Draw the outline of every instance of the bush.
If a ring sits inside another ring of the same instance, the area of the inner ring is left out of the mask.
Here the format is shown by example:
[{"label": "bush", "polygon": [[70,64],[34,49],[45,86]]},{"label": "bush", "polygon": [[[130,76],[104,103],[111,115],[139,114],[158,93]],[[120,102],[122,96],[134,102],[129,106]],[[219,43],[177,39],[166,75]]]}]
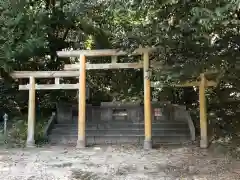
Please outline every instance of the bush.
[{"label": "bush", "polygon": [[[7,133],[7,137],[5,138],[5,142],[7,145],[7,147],[24,147],[27,137],[27,116],[21,116],[23,117],[18,117],[13,119],[12,121],[8,123]],[[48,118],[41,117],[37,117],[36,119],[35,130],[35,140],[37,145],[40,145],[46,142],[44,136],[44,128],[47,123]],[[1,141],[4,139],[2,138],[0,140]]]}]

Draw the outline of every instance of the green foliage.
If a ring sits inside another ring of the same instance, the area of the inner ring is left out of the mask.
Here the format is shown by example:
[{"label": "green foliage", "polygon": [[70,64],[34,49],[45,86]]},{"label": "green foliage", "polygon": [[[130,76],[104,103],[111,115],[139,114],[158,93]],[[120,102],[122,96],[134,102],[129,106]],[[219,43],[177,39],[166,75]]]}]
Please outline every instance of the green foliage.
[{"label": "green foliage", "polygon": [[[173,68],[169,70],[162,70],[154,71],[152,79],[157,80],[165,84],[190,79],[197,79],[199,74],[209,68],[214,69],[218,68],[221,72],[220,83],[217,88],[209,90],[208,97],[210,105],[209,109],[215,111],[216,118],[223,117],[229,110],[233,111],[235,106],[228,102],[231,97],[235,102],[240,90],[239,76],[240,72],[234,67],[240,61],[240,24],[240,0],[221,0],[217,1],[207,0],[200,1],[194,0],[167,0],[163,1],[151,0],[136,0],[128,1],[124,0],[110,1],[88,1],[66,0],[56,1],[44,0],[32,1],[20,0],[14,1],[0,0],[0,71],[3,79],[0,85],[0,103],[4,104],[1,111],[18,113],[27,107],[27,94],[17,92],[17,83],[9,80],[6,72],[13,70],[54,70],[61,69],[65,63],[70,63],[70,59],[61,59],[56,57],[56,51],[66,48],[81,49],[91,49],[118,48],[130,51],[139,46],[158,46],[158,51],[150,57],[152,61],[158,61]],[[143,82],[142,71],[127,71],[117,70],[115,71],[90,71],[87,75],[88,81],[93,89],[93,101],[108,100],[143,100]],[[51,91],[53,92],[37,92],[39,111],[54,108],[54,103],[60,100],[75,101],[77,96],[75,92]],[[185,95],[178,95],[179,99],[175,102],[187,102]],[[87,59],[92,62],[98,61],[107,62],[107,58],[101,59],[91,58]],[[137,60],[132,58],[120,58],[121,62],[130,62]],[[182,94],[186,90],[179,89],[177,94]],[[229,123],[229,116],[223,120],[218,120]],[[42,80],[41,83],[49,83],[51,80]],[[192,99],[198,99],[193,94]],[[167,94],[171,94],[170,89]],[[158,91],[153,93],[158,95]],[[213,79],[216,77],[207,77]]]},{"label": "green foliage", "polygon": [[13,68],[21,68],[22,64],[26,65],[31,58],[38,55],[40,49],[46,47],[46,25],[43,23],[47,16],[47,12],[41,8],[37,8],[41,5],[41,1],[31,4],[24,0],[15,1],[11,1],[1,0],[0,3],[1,10],[0,19],[1,30],[0,41],[0,67],[7,71]]},{"label": "green foliage", "polygon": [[[14,119],[8,124],[7,131],[7,138],[3,138],[5,137],[1,134],[1,141],[3,141],[4,140],[7,147],[24,147],[26,142],[27,136],[27,115],[25,116],[18,117]],[[35,130],[35,140],[37,145],[41,145],[42,144],[45,142],[44,133],[44,129],[47,123],[48,119],[49,118],[38,116],[36,121]]]}]

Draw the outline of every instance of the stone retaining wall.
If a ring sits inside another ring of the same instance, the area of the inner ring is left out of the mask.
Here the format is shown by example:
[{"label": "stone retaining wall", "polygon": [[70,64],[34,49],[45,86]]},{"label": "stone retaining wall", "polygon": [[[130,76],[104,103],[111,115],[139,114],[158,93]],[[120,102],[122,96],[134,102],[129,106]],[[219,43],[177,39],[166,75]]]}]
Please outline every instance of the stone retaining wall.
[{"label": "stone retaining wall", "polygon": [[[117,132],[118,130],[118,125],[124,127],[128,129],[129,127],[129,131],[125,131],[130,133],[132,127],[138,128],[138,124],[144,124],[144,106],[139,103],[133,102],[122,103],[120,102],[102,102],[100,106],[94,106],[87,104],[86,107],[86,125],[91,124],[91,126],[95,124],[97,128],[103,124],[108,124],[110,129],[110,124],[116,123],[114,126]],[[165,123],[184,122],[188,125],[190,132],[192,141],[195,140],[195,128],[190,115],[185,106],[178,105],[172,104],[169,102],[152,102],[152,126],[154,129],[154,124],[159,123]],[[57,112],[58,123],[69,123],[73,121],[73,116],[76,117],[78,109],[76,105],[72,105],[68,103],[60,103],[57,107],[58,111]],[[164,128],[164,126],[161,127]]]},{"label": "stone retaining wall", "polygon": [[61,103],[57,103],[56,108],[57,106],[57,122],[59,123],[63,123],[67,121],[70,121],[71,123],[73,115],[73,111],[72,104],[64,102],[59,102]]}]

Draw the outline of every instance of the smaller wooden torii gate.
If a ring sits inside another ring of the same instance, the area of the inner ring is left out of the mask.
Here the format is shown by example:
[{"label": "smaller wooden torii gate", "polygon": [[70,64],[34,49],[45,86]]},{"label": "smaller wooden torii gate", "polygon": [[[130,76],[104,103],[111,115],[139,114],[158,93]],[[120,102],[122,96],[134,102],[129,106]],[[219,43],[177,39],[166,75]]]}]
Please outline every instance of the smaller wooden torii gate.
[{"label": "smaller wooden torii gate", "polygon": [[[148,149],[152,148],[152,144],[151,140],[152,135],[151,108],[151,91],[150,72],[150,68],[165,69],[159,63],[155,62],[150,63],[149,58],[149,54],[156,49],[154,48],[140,48],[135,50],[132,55],[142,56],[142,61],[133,63],[117,63],[117,56],[125,56],[129,54],[127,52],[110,49],[100,50],[88,50],[66,51],[60,51],[56,53],[60,57],[72,57],[79,58],[80,64],[66,64],[63,71],[15,71],[10,75],[14,78],[29,78],[29,85],[19,85],[19,90],[29,90],[28,122],[28,133],[26,146],[31,147],[35,145],[34,135],[35,121],[35,91],[38,90],[70,89],[79,89],[78,130],[78,136],[77,147],[81,148],[86,146],[85,137],[86,108],[86,70],[103,69],[136,69],[143,68],[144,84],[144,116],[145,132],[144,149]],[[203,73],[200,81],[190,82],[186,82],[174,85],[178,87],[199,86],[200,117],[201,137],[200,147],[207,148],[209,142],[208,140],[206,107],[205,92],[205,87],[212,86],[216,86],[217,83],[206,79]],[[96,64],[91,64],[86,62],[86,57],[92,57],[95,56],[111,56],[112,60],[112,63]],[[75,84],[61,84],[59,79],[66,77],[79,77],[79,83]],[[35,84],[35,78],[55,78],[55,84]]]}]

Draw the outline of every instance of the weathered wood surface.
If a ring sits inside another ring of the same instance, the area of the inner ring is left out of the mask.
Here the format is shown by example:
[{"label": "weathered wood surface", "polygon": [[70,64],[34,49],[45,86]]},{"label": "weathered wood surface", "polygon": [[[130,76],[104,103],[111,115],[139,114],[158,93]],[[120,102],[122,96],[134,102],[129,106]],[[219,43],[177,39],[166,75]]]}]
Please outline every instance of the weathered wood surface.
[{"label": "weathered wood surface", "polygon": [[80,65],[79,72],[80,70],[79,83],[79,91],[78,104],[79,102],[78,111],[78,137],[77,146],[78,148],[82,148],[85,147],[86,143],[86,136],[85,132],[86,126],[86,57],[83,55],[81,55],[80,58]]},{"label": "weathered wood surface", "polygon": [[[40,78],[55,78],[74,77],[79,77],[80,73],[80,72],[76,70],[79,70],[80,66],[80,64],[67,64],[64,66],[64,70],[56,71],[15,71],[10,75],[14,78],[27,78],[31,77]],[[96,64],[92,64],[86,63],[86,70],[106,69],[139,69],[143,68],[143,64],[142,62],[132,63],[118,63],[114,62],[112,63]],[[160,62],[154,62],[150,65],[154,68],[161,69],[169,69],[169,67],[163,66],[162,67]],[[58,81],[58,79],[55,80]]]},{"label": "weathered wood surface", "polygon": [[[114,60],[113,58],[112,63],[93,64],[87,63],[86,66],[86,70],[106,69],[142,69],[143,67],[143,62],[124,63],[117,63],[116,59]],[[158,62],[154,61],[150,63],[150,68],[161,70],[161,69],[168,70],[169,70],[173,67],[167,66],[163,66],[161,62]],[[78,63],[74,64],[67,64],[64,66],[64,70],[69,70],[67,71],[74,70],[78,70],[80,66],[80,64],[76,64]]]},{"label": "weathered wood surface", "polygon": [[[57,55],[60,57],[80,57],[80,55],[91,56],[118,56],[129,55],[129,53],[128,52],[114,49],[101,49],[97,50],[80,50],[62,51],[57,51]],[[139,48],[135,50],[135,51],[130,54],[132,55],[141,55],[145,52],[151,52],[157,49],[153,47],[154,48]]]},{"label": "weathered wood surface", "polygon": [[118,59],[118,57],[116,56],[112,56],[111,59],[111,63],[117,63]]},{"label": "weathered wood surface", "polygon": [[60,84],[60,78],[55,78],[55,84]]},{"label": "weathered wood surface", "polygon": [[34,77],[30,77],[29,94],[28,112],[28,129],[26,145],[27,147],[31,147],[35,146],[35,141],[34,137],[35,131],[35,119],[36,121],[35,113],[36,109],[35,108],[36,104],[35,100],[36,100],[35,78]]},{"label": "weathered wood surface", "polygon": [[[35,87],[36,90],[53,90],[57,89],[55,90],[60,89],[77,89],[79,88],[79,84],[77,83],[75,84],[36,84]],[[28,84],[26,85],[19,85],[19,90],[28,90],[32,87]]]},{"label": "weathered wood surface", "polygon": [[61,70],[63,71],[15,71],[10,75],[14,78],[27,78],[31,77],[40,78],[51,78],[68,77],[78,77],[80,75],[79,71],[65,71]]},{"label": "weathered wood surface", "polygon": [[[143,68],[143,64],[139,62],[140,63],[112,63],[96,64],[91,64],[87,63],[86,66],[86,70],[90,70],[105,69],[138,69]],[[80,68],[80,64],[67,64],[64,66],[64,70],[78,70]]]},{"label": "weathered wood surface", "polygon": [[[198,81],[194,82],[185,82],[173,85],[173,86],[178,87],[189,87],[196,86],[200,86],[200,82],[196,82]],[[205,87],[210,87],[217,86],[217,83],[214,81],[207,81]]]},{"label": "weathered wood surface", "polygon": [[145,133],[144,148],[145,149],[151,149],[152,147],[152,121],[151,104],[151,84],[149,70],[150,66],[149,57],[149,53],[144,53],[143,57],[144,67],[144,73],[143,71],[144,79],[144,122],[145,130],[144,128]]},{"label": "weathered wood surface", "polygon": [[[200,86],[200,81],[188,81],[184,82],[173,84],[170,86],[178,87],[191,87],[196,86],[196,87]],[[217,82],[213,81],[206,81],[206,85],[204,86],[208,87],[212,87],[217,86]],[[151,87],[156,87],[156,88],[161,86],[161,83],[157,82],[151,82]],[[169,86],[168,84],[166,85],[167,84],[163,84],[163,86]]]},{"label": "weathered wood surface", "polygon": [[207,82],[204,74],[201,74],[201,82],[199,88],[199,100],[200,118],[200,136],[201,138],[200,143],[200,147],[203,148],[207,148],[209,144],[208,141],[208,131],[207,114],[206,99],[205,90],[206,84]]}]

